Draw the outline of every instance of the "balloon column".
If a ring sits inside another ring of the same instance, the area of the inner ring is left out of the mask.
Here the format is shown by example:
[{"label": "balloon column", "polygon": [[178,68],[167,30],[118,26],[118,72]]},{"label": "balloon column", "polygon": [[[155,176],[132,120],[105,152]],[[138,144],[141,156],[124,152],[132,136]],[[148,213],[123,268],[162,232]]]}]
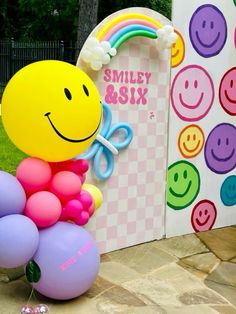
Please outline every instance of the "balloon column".
[{"label": "balloon column", "polygon": [[[16,146],[30,156],[22,161],[16,169],[16,177],[0,170],[0,267],[12,267],[25,266],[25,271],[28,281],[32,283],[36,290],[48,297],[61,300],[71,299],[80,295],[90,288],[98,273],[100,259],[96,244],[92,237],[82,226],[86,224],[102,202],[102,195],[98,187],[85,183],[88,164],[84,159],[70,160],[76,155],[87,149],[94,140],[99,130],[102,118],[102,108],[98,91],[94,84],[86,74],[72,65],[59,61],[40,61],[27,66],[15,74],[6,87],[2,99],[2,121],[8,135]],[[27,307],[21,310],[27,314]],[[34,309],[34,313],[40,313]]]}]

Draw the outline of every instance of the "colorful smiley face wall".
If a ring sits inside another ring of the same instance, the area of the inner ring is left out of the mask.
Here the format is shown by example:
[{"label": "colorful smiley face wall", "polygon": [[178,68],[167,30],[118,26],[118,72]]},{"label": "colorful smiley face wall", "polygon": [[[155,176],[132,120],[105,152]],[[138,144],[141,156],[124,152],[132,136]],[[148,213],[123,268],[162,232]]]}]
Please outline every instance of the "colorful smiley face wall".
[{"label": "colorful smiley face wall", "polygon": [[70,159],[82,152],[93,142],[100,127],[102,111],[99,92],[90,78],[83,72],[74,66],[60,61],[40,61],[27,66],[15,74],[8,84],[4,92],[2,102],[2,117],[4,126],[8,135],[17,147],[30,156],[37,157],[49,161],[62,161]]},{"label": "colorful smiley face wall", "polygon": [[[199,4],[200,1],[186,1],[183,15],[181,0],[173,0],[173,24],[180,34],[178,41],[172,49],[172,80],[170,94],[170,123],[167,186],[166,196],[167,200],[167,236],[171,236],[188,233],[205,231],[212,228],[224,226],[229,223],[228,217],[232,217],[231,223],[236,223],[236,213],[233,209],[236,203],[236,122],[235,118],[236,112],[236,76],[235,57],[236,9],[234,1],[223,1],[211,0],[204,4]],[[178,51],[177,43],[182,39],[185,49],[184,58],[179,62],[174,59]]]}]

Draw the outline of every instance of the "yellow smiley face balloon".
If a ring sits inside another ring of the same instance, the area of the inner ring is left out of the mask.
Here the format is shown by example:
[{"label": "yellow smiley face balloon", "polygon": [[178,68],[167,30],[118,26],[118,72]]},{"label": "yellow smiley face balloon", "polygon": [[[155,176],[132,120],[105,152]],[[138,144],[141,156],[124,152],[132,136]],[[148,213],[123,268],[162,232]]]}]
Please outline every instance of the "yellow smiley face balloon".
[{"label": "yellow smiley face balloon", "polygon": [[94,140],[99,130],[102,116],[102,109],[99,92],[93,82],[84,72],[72,65],[61,61],[51,61],[41,61],[28,65],[16,73],[5,88],[2,100],[2,118],[5,129],[8,135],[15,145],[24,152],[31,156],[54,162],[68,160],[86,150]]},{"label": "yellow smiley face balloon", "polygon": [[185,54],[185,45],[184,40],[181,34],[176,30],[175,31],[175,32],[178,36],[176,43],[175,42],[172,46],[171,53],[171,65],[172,67],[176,67],[180,64],[181,64],[184,58]]}]

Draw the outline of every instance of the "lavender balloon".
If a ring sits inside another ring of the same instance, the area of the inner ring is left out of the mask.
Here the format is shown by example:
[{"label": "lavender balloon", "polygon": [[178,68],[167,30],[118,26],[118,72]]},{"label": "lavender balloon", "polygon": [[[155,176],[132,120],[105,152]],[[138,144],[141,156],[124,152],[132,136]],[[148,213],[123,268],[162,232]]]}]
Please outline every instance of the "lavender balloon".
[{"label": "lavender balloon", "polygon": [[32,257],[35,253],[37,249],[39,241],[39,233],[37,228],[35,224],[27,217],[22,215],[14,214],[15,215],[10,215],[0,218],[0,267],[11,268],[18,267],[23,265],[27,263]]},{"label": "lavender balloon", "polygon": [[100,257],[95,242],[89,233],[83,228],[73,224],[65,222],[59,222],[51,227],[40,231],[40,238],[39,247],[33,259],[35,263],[39,266],[41,273],[41,277],[38,282],[33,284],[35,289],[42,294],[53,299],[65,300],[77,297],[89,289],[96,278],[99,269]]},{"label": "lavender balloon", "polygon": [[17,179],[17,178],[10,174],[6,172],[2,171],[0,171],[0,218],[7,215],[14,214],[22,214],[25,206],[26,200],[26,196],[23,188]]}]

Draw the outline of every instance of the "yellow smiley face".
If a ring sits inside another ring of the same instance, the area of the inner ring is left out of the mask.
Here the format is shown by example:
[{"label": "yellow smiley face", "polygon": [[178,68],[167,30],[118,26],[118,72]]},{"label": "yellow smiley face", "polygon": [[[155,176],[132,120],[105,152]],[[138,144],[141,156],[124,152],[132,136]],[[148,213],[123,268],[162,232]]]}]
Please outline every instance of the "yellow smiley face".
[{"label": "yellow smiley face", "polygon": [[171,56],[171,66],[174,67],[175,67],[182,63],[183,60],[185,55],[185,44],[182,36],[176,29],[175,32],[178,36],[177,42],[172,45]]},{"label": "yellow smiley face", "polygon": [[27,66],[16,73],[5,88],[2,100],[2,116],[3,124],[8,135],[15,145],[24,152],[31,156],[54,162],[68,160],[86,150],[94,140],[100,128],[102,113],[102,109],[99,92],[93,82],[84,72],[72,65],[61,61],[50,60],[37,62]]},{"label": "yellow smiley face", "polygon": [[181,131],[178,139],[178,143],[179,149],[184,158],[190,158],[194,157],[199,154],[203,147],[205,141],[204,134],[201,128],[197,125],[192,124],[186,127]]}]

